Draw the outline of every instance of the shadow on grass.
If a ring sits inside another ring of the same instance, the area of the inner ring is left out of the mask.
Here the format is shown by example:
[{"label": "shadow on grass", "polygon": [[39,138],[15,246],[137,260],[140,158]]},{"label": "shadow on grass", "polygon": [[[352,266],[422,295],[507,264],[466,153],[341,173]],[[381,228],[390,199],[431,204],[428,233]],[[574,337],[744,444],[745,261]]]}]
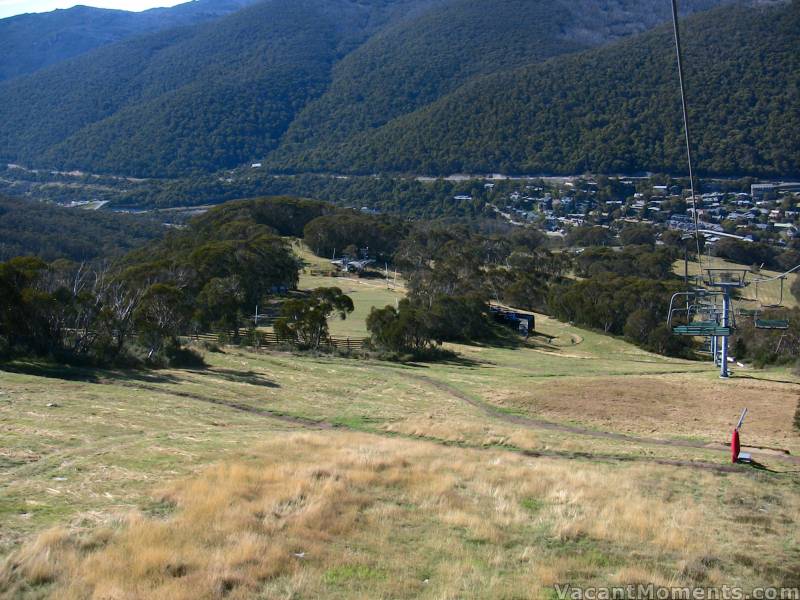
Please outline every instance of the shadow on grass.
[{"label": "shadow on grass", "polygon": [[468,368],[476,368],[485,366],[489,363],[472,359],[456,353],[444,353],[439,355],[421,358],[413,358],[412,360],[400,362],[401,366],[422,369],[430,368],[437,365],[458,366]]},{"label": "shadow on grass", "polygon": [[749,375],[738,373],[735,375],[736,379],[745,379],[757,381],[761,382],[794,385],[798,385],[797,381],[784,380],[765,377],[756,377]]},{"label": "shadow on grass", "polygon": [[133,381],[152,383],[176,383],[180,381],[178,377],[158,371],[146,370],[136,370],[126,369],[124,370],[116,369],[97,371],[103,374],[102,383],[106,383],[110,380]]},{"label": "shadow on grass", "polygon": [[484,339],[476,340],[469,342],[465,342],[465,345],[487,348],[518,349],[525,346],[525,338],[521,337],[518,332],[508,327],[494,323],[491,329],[491,334]]},{"label": "shadow on grass", "polygon": [[[5,372],[68,381],[101,384],[132,382],[154,384],[165,384],[178,383],[182,379],[174,374],[156,370],[100,368],[85,366],[80,366],[40,361],[28,361],[19,360],[0,364],[0,373]],[[212,375],[231,382],[278,389],[280,385],[258,373],[253,371],[242,371],[220,368],[210,368],[208,369],[188,369],[184,372],[202,375]]]},{"label": "shadow on grass", "polygon": [[253,371],[238,371],[230,369],[220,368],[214,368],[206,370],[202,369],[196,370],[191,370],[192,373],[203,375],[207,374],[221,378],[234,383],[242,383],[259,386],[279,389],[280,385],[258,373]]},{"label": "shadow on grass", "polygon": [[151,383],[172,383],[178,381],[175,376],[155,371],[124,369],[103,369],[95,367],[73,365],[40,361],[30,361],[19,360],[0,364],[0,372],[7,372],[61,380],[82,382],[98,384],[107,383],[111,380],[127,380]]},{"label": "shadow on grass", "polygon": [[752,459],[748,464],[751,468],[758,471],[762,471],[772,473],[779,473],[776,470],[769,468],[763,464]]},{"label": "shadow on grass", "polygon": [[56,379],[71,381],[77,381],[93,383],[97,383],[100,381],[99,370],[86,367],[78,367],[69,365],[34,361],[14,361],[0,364],[0,372],[4,372]]}]

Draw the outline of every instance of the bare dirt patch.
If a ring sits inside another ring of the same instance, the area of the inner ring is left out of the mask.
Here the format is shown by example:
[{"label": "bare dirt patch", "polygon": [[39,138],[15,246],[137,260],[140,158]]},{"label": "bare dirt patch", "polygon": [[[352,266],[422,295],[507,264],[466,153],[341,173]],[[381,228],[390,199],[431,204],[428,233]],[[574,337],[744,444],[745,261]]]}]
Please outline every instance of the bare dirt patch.
[{"label": "bare dirt patch", "polygon": [[746,444],[790,450],[794,454],[800,452],[800,436],[792,426],[792,419],[800,392],[800,385],[738,377],[727,382],[708,377],[668,374],[649,376],[600,377],[568,377],[532,382],[520,389],[502,389],[486,393],[485,398],[491,404],[548,420],[578,423],[601,430],[640,435],[651,435],[693,438],[710,442],[726,442],[743,407],[750,410],[742,433]]}]

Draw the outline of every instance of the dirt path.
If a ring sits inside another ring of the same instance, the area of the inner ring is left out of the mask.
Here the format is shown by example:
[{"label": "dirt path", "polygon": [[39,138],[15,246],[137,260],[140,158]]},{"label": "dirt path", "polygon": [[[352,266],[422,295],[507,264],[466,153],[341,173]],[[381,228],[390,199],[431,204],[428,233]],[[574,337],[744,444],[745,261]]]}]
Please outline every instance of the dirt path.
[{"label": "dirt path", "polygon": [[[689,440],[675,440],[655,438],[646,438],[613,432],[599,431],[581,427],[550,422],[529,417],[507,413],[483,401],[478,400],[447,383],[425,375],[403,374],[408,378],[427,384],[445,393],[461,400],[482,411],[490,417],[512,424],[535,429],[554,431],[636,444],[652,446],[682,447],[700,449],[727,453],[731,451],[726,444],[712,442],[708,443]],[[800,465],[800,457],[790,455],[786,452],[759,452],[755,450],[750,453],[755,458],[769,458],[796,465]],[[754,447],[745,447],[749,450]]]},{"label": "dirt path", "polygon": [[[450,442],[429,436],[401,435],[378,430],[360,429],[341,424],[304,418],[263,409],[238,402],[219,399],[199,394],[163,389],[153,385],[145,384],[123,383],[128,387],[204,402],[276,420],[310,430],[332,430],[339,429],[382,436],[401,437],[416,441],[423,441],[445,446],[457,446],[477,450],[503,450],[518,453],[528,457],[570,460],[584,460],[589,462],[602,463],[618,462],[625,463],[639,463],[643,462],[669,466],[678,466],[721,473],[740,472],[739,468],[733,465],[727,465],[702,461],[686,461],[643,456],[548,450],[524,450],[512,447],[474,445]],[[496,412],[469,397],[445,383],[420,375],[420,380],[483,409],[489,409],[491,415]],[[498,411],[500,417],[515,417]],[[561,426],[549,423],[555,429],[560,430]]]},{"label": "dirt path", "polygon": [[281,413],[244,404],[203,395],[161,388],[155,385],[127,383],[118,383],[116,384],[136,389],[149,391],[208,403],[233,409],[242,412],[267,417],[290,424],[297,425],[309,429],[323,430],[336,428],[335,424]]}]

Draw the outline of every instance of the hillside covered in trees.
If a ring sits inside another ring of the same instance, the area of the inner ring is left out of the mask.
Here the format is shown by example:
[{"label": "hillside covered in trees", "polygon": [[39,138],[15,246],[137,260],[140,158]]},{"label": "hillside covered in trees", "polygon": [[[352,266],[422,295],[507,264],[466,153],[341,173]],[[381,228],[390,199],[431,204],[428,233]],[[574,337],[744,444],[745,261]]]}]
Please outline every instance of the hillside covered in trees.
[{"label": "hillside covered in trees", "polygon": [[32,72],[112,43],[136,36],[180,26],[187,26],[211,20],[232,13],[249,4],[252,0],[194,0],[168,8],[156,8],[139,12],[116,10],[77,5],[72,8],[41,13],[31,13],[0,19],[0,81]]},{"label": "hillside covered in trees", "polygon": [[[441,174],[464,172],[545,173],[680,171],[685,163],[680,106],[671,28],[667,27],[599,49],[554,59],[548,62],[477,79],[423,109],[352,136],[338,144],[323,141],[303,156],[295,152],[285,161],[286,168],[338,172],[356,171],[369,172],[392,171]],[[724,175],[755,173],[782,175],[800,173],[800,113],[797,109],[800,78],[800,1],[767,9],[725,7],[688,19],[685,33],[690,115],[698,148],[698,165],[703,172]]]},{"label": "hillside covered in trees", "polygon": [[70,209],[39,202],[19,200],[0,196],[0,261],[17,256],[34,255],[48,261],[65,258],[75,261],[86,261],[117,256],[163,236],[166,229],[156,221],[144,217],[101,211]]},{"label": "hillside covered in trees", "polygon": [[[645,30],[669,18],[669,6],[661,2],[531,2],[527,0],[506,0],[489,4],[484,0],[457,0],[442,4],[416,18],[404,21],[375,36],[335,66],[330,87],[322,97],[308,105],[290,127],[273,162],[279,165],[282,156],[287,156],[294,169],[314,168],[313,163],[297,163],[301,156],[319,146],[330,147],[359,133],[375,129],[397,117],[410,113],[461,87],[465,82],[481,76],[540,62],[549,58],[589,48]],[[681,2],[687,11],[704,9],[714,5],[712,0]]]},{"label": "hillside covered in trees", "polygon": [[[464,170],[491,172],[581,172],[586,170],[675,171],[682,167],[673,51],[668,29],[648,31],[669,19],[669,4],[658,1],[538,2],[471,0],[267,0],[212,22],[159,32],[114,44],[44,70],[0,84],[0,159],[30,165],[149,177],[177,177],[215,172],[256,161],[275,172],[410,172],[439,175]],[[690,88],[704,171],[716,173],[796,173],[797,140],[792,99],[797,92],[797,1],[763,7],[739,1],[692,17],[686,31]],[[683,13],[711,10],[720,0],[681,1]]]},{"label": "hillside covered in trees", "polygon": [[226,205],[192,221],[186,230],[177,230],[115,261],[99,260],[84,264],[69,260],[45,261],[35,256],[15,257],[0,263],[0,360],[5,356],[34,355],[62,360],[106,364],[140,364],[145,360],[151,364],[194,358],[182,351],[177,335],[213,329],[238,336],[243,314],[270,295],[296,286],[300,264],[282,235],[298,234],[306,223],[331,209],[323,203],[296,199],[270,198]]},{"label": "hillside covered in trees", "polygon": [[139,175],[175,175],[234,166],[272,150],[298,111],[326,88],[330,71],[337,58],[349,52],[395,12],[430,0],[374,0],[364,3],[348,0],[267,0],[220,19],[191,27],[176,28],[114,44],[78,58],[0,85],[0,145],[3,157],[26,163],[76,165],[98,172],[121,172]]}]

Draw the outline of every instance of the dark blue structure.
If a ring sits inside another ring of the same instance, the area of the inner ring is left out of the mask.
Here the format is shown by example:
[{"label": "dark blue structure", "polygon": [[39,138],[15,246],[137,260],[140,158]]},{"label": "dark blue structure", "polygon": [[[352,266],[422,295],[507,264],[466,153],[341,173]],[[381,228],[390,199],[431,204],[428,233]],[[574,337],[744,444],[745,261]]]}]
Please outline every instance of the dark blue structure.
[{"label": "dark blue structure", "polygon": [[535,317],[531,314],[519,312],[512,309],[504,308],[497,306],[490,306],[490,311],[495,321],[514,328],[518,330],[521,334],[528,335],[535,330]]}]

